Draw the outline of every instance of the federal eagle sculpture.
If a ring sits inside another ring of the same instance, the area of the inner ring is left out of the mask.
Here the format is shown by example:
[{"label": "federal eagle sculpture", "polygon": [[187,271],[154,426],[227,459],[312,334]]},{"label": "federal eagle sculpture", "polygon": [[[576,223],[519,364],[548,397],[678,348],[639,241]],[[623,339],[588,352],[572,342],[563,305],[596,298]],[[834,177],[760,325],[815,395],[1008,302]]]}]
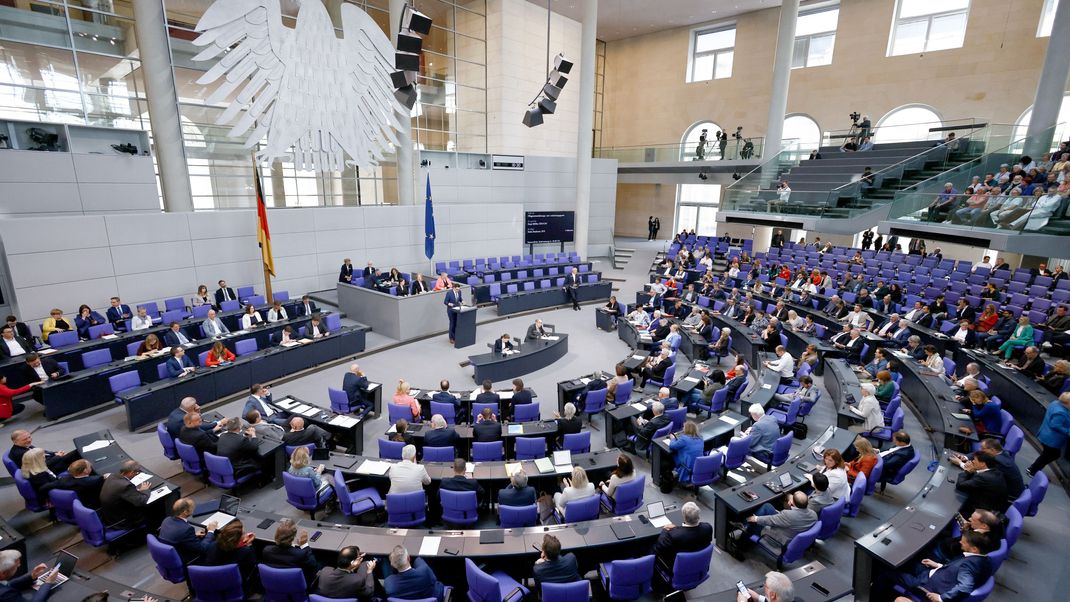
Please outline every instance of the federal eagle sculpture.
[{"label": "federal eagle sculpture", "polygon": [[298,0],[299,12],[294,29],[283,25],[279,0],[217,0],[204,14],[195,28],[200,34],[193,44],[206,48],[193,59],[198,61],[217,60],[197,82],[203,85],[221,82],[206,100],[210,104],[229,102],[215,124],[232,126],[228,135],[245,138],[245,147],[252,148],[264,141],[256,157],[263,162],[281,159],[293,162],[300,170],[340,171],[348,165],[375,166],[400,142],[395,134],[401,127],[401,119],[408,119],[408,110],[395,99],[390,78],[394,49],[378,24],[365,12],[347,2],[341,5],[342,38],[338,38],[327,10],[320,0]]}]

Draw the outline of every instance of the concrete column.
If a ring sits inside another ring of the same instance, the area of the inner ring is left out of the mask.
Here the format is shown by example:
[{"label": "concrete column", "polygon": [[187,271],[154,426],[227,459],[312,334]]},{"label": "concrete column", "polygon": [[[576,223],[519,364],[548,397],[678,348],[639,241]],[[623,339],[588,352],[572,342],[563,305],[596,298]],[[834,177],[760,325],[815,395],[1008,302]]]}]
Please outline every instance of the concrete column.
[{"label": "concrete column", "polygon": [[800,0],[784,0],[781,6],[769,108],[762,160],[773,156],[780,151],[784,119],[786,112],[797,19]]},{"label": "concrete column", "polygon": [[[411,123],[411,118],[407,115],[401,119],[402,128],[397,134],[400,143],[396,154],[398,189],[398,205],[413,205],[416,201],[414,194],[414,162]],[[406,0],[389,0],[390,37],[396,49],[399,24],[406,4]]]},{"label": "concrete column", "polygon": [[1048,44],[1042,69],[1038,82],[1031,119],[1027,131],[1028,141],[1024,152],[1038,159],[1044,153],[1050,150],[1054,132],[1050,129],[1056,124],[1070,74],[1070,36],[1065,35],[1070,29],[1070,1],[1065,0],[1058,3],[1051,35],[1048,39]]},{"label": "concrete column", "polygon": [[140,0],[134,3],[134,27],[139,48],[148,106],[165,210],[169,212],[193,212],[192,196],[184,147],[164,9],[162,0]]},{"label": "concrete column", "polygon": [[590,215],[592,158],[593,146],[593,117],[595,93],[596,51],[596,37],[598,6],[597,0],[582,0],[583,8],[581,39],[581,54],[577,65],[580,70],[579,89],[579,110],[577,148],[577,168],[575,222],[575,251],[586,260],[588,256],[588,239]]}]

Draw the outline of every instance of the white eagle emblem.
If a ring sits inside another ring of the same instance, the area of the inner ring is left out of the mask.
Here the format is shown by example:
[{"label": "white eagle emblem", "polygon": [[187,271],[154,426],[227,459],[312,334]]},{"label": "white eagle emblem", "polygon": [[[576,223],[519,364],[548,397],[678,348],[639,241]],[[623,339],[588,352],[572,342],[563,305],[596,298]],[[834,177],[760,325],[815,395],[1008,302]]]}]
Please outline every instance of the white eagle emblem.
[{"label": "white eagle emblem", "polygon": [[203,85],[222,80],[206,101],[211,104],[221,102],[238,92],[216,121],[216,125],[232,125],[229,136],[246,136],[245,147],[252,148],[263,139],[264,145],[256,157],[260,160],[291,159],[299,170],[340,171],[347,165],[376,166],[399,142],[395,132],[409,113],[395,98],[390,78],[394,49],[383,31],[367,13],[348,3],[341,5],[343,39],[338,38],[326,9],[321,1],[298,1],[300,11],[294,29],[283,26],[279,0],[218,0],[204,13],[195,30],[202,33],[193,44],[206,47],[194,60],[219,59],[197,82]]}]

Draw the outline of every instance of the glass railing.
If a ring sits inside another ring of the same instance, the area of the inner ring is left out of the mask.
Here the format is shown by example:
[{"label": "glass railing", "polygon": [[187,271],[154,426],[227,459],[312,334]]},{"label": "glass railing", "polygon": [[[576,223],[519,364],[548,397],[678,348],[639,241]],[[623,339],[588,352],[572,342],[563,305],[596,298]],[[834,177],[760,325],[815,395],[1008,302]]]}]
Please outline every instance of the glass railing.
[{"label": "glass railing", "polygon": [[[994,193],[976,193],[968,192],[976,181],[983,182],[989,174],[998,179],[1001,172],[1013,173],[1008,167],[1018,162],[1025,148],[1034,138],[1024,137],[1011,141],[1003,146],[976,159],[957,166],[916,185],[897,192],[889,210],[888,219],[911,222],[941,223],[968,229],[1001,230],[1036,232],[1058,228],[1058,222],[1069,225],[1066,221],[1066,195],[1047,197],[1041,187],[1025,184]],[[1035,138],[1050,137],[1060,125],[1048,129]]]},{"label": "glass railing", "polygon": [[[809,156],[809,150],[801,150],[796,142],[792,141],[789,146],[750,171],[743,174],[734,182],[724,189],[720,206],[721,210],[754,211],[767,211],[766,200],[776,205],[780,199],[773,188],[785,171],[797,165]],[[799,191],[800,198],[813,194],[806,191]],[[822,199],[827,200],[828,191],[824,191]],[[794,199],[795,191],[791,191],[792,199]]]},{"label": "glass railing", "polygon": [[[983,126],[982,121],[973,118],[895,125],[871,126],[869,134],[874,144],[930,140],[934,141],[945,140],[949,132],[954,132],[957,138],[965,137],[970,135],[971,126]],[[822,144],[826,146],[841,146],[848,139],[853,137],[860,138],[864,133],[857,127],[825,131]],[[941,128],[936,131],[930,131],[931,128]],[[953,127],[957,129],[945,129]]]},{"label": "glass railing", "polygon": [[[716,140],[708,142],[700,150],[696,143],[682,143],[610,147],[595,149],[594,158],[616,159],[621,163],[642,163],[692,161],[751,160],[762,158],[764,148],[764,137],[748,137],[741,140],[729,140],[723,151],[719,147]],[[793,141],[783,141],[788,144]]]}]

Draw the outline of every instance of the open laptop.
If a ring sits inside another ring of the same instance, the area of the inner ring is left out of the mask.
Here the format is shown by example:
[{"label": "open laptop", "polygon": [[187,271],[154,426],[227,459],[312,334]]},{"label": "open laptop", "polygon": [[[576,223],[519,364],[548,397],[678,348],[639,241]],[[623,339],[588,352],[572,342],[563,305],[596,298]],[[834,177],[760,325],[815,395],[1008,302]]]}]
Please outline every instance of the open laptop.
[{"label": "open laptop", "polygon": [[571,450],[563,450],[553,452],[553,463],[556,468],[560,469],[563,467],[567,467],[570,471],[572,467]]},{"label": "open laptop", "polygon": [[[77,557],[65,551],[59,551],[56,557],[56,562],[53,568],[58,568],[58,575],[56,580],[51,589],[57,588],[68,580],[72,574],[79,557]],[[47,576],[51,569],[40,576],[33,585],[33,590],[38,590],[44,582],[45,577]]]},{"label": "open laptop", "polygon": [[650,521],[653,526],[660,528],[667,525],[671,522],[665,514],[664,501],[659,501],[648,504],[647,510]]},{"label": "open laptop", "polygon": [[212,522],[216,522],[217,528],[221,528],[235,519],[238,512],[238,508],[240,503],[240,498],[224,494],[220,497],[218,509],[210,514],[206,513],[195,516],[189,523],[203,527]]},{"label": "open laptop", "polygon": [[325,448],[314,448],[311,455],[311,460],[318,462],[328,461],[330,458],[330,450]]}]

